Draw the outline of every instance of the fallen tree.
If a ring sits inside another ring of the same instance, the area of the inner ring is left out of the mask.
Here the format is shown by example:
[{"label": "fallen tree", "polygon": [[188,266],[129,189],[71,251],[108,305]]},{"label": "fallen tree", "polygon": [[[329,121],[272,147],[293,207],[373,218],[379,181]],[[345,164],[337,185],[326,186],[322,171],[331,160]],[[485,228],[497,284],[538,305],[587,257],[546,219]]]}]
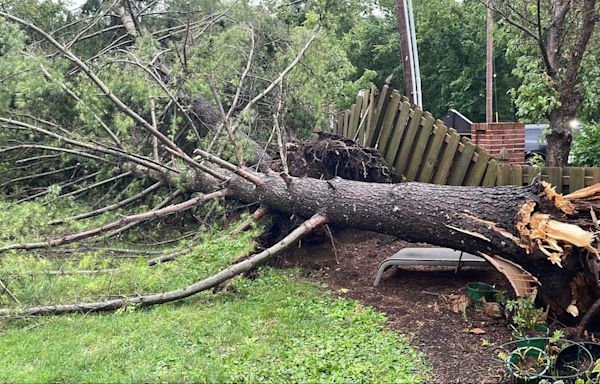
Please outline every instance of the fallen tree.
[{"label": "fallen tree", "polygon": [[[280,156],[271,156],[251,138],[236,130],[247,112],[280,85],[285,75],[293,69],[316,37],[310,37],[287,67],[236,114],[239,91],[227,113],[215,91],[215,100],[222,115],[217,128],[211,129],[215,139],[202,150],[198,142],[194,150],[181,135],[170,136],[165,133],[168,127],[160,126],[152,111],[150,121],[123,102],[90,67],[69,48],[35,25],[2,10],[0,16],[36,32],[64,56],[97,87],[119,112],[134,121],[141,139],[126,144],[104,123],[107,142],[88,132],[77,134],[58,126],[30,119],[0,116],[0,124],[7,132],[24,133],[35,140],[34,144],[10,144],[8,139],[0,154],[18,153],[11,161],[22,161],[31,149],[47,152],[56,152],[118,170],[118,177],[151,178],[152,185],[133,197],[70,219],[77,220],[119,207],[168,187],[175,190],[151,211],[128,216],[94,229],[65,235],[44,241],[4,245],[0,251],[44,249],[89,239],[115,235],[138,223],[157,217],[178,214],[211,200],[223,198],[262,207],[254,219],[258,219],[266,213],[292,215],[306,219],[303,223],[271,247],[236,263],[215,275],[175,291],[94,302],[0,309],[0,316],[21,316],[111,310],[131,305],[153,305],[180,299],[214,287],[253,268],[279,253],[305,235],[325,224],[341,227],[350,227],[390,234],[409,241],[426,243],[508,260],[526,270],[537,283],[543,299],[556,314],[585,319],[583,326],[593,318],[600,299],[600,289],[596,210],[600,207],[600,186],[596,185],[565,197],[555,193],[551,186],[536,179],[529,187],[459,187],[414,183],[392,184],[385,163],[376,152],[334,135],[323,135],[312,141],[286,143],[281,138],[275,152]],[[283,137],[277,121],[281,106],[275,106],[273,134]],[[227,143],[232,154],[229,161],[221,155]],[[252,149],[252,156],[243,153],[242,146]],[[194,120],[190,115],[188,128],[194,127]],[[186,109],[178,103],[173,103],[175,109]],[[173,200],[182,198],[187,200],[171,204]],[[46,140],[57,146],[42,145]],[[96,180],[89,188],[104,182]],[[250,54],[247,69],[253,60]],[[244,70],[240,81],[248,74]]]}]

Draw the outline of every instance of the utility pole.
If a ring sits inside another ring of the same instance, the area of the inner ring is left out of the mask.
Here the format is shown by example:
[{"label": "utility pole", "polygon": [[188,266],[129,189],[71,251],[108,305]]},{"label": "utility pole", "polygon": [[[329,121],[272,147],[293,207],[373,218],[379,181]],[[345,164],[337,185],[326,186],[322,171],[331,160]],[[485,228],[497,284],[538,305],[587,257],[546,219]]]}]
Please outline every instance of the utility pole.
[{"label": "utility pole", "polygon": [[411,46],[408,34],[408,21],[405,6],[404,4],[405,0],[396,0],[397,21],[400,38],[402,60],[403,74],[405,89],[405,93],[411,103],[415,103],[414,87],[413,78],[414,77],[411,56]]},{"label": "utility pole", "polygon": [[493,77],[494,73],[493,60],[493,21],[492,0],[488,0],[487,5],[486,30],[486,123],[491,123],[494,121],[493,102]]}]

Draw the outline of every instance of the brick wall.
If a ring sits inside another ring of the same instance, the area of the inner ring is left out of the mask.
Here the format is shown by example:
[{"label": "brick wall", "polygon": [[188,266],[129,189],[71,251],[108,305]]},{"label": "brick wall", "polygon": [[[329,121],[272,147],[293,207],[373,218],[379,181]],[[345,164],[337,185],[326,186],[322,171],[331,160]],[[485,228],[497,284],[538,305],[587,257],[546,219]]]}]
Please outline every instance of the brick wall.
[{"label": "brick wall", "polygon": [[471,140],[485,150],[491,155],[502,161],[518,164],[523,164],[525,160],[525,139],[524,124],[510,122],[508,123],[474,123],[471,127]]}]

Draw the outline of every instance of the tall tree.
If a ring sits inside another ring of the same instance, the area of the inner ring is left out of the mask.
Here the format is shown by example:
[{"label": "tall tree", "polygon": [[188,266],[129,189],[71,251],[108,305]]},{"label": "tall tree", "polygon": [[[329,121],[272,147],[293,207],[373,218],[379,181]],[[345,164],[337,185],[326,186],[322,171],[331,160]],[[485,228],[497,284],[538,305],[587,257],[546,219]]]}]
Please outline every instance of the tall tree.
[{"label": "tall tree", "polygon": [[[577,118],[583,102],[581,80],[582,64],[588,52],[589,43],[594,33],[595,26],[600,16],[596,0],[540,0],[536,2],[493,0],[491,6],[504,22],[519,31],[519,53],[524,54],[528,49],[531,53],[531,46],[522,42],[533,42],[537,53],[535,61],[531,63],[521,58],[521,68],[518,72],[523,76],[523,83],[516,93],[518,106],[522,115],[527,115],[528,111],[541,113],[550,121],[550,132],[547,136],[548,145],[547,156],[547,165],[562,166],[567,164],[572,138],[570,122]],[[534,90],[542,90],[541,94]]]}]

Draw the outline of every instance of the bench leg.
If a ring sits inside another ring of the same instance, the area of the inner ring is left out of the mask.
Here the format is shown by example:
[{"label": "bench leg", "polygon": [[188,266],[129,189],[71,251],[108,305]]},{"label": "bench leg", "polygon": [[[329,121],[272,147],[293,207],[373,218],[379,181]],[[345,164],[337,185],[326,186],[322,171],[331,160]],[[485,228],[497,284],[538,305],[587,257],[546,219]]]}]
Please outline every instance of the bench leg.
[{"label": "bench leg", "polygon": [[378,286],[382,277],[383,273],[391,266],[396,264],[394,263],[386,262],[384,261],[380,266],[377,273],[374,283],[374,286]]},{"label": "bench leg", "polygon": [[463,263],[462,262],[462,257],[464,252],[461,251],[457,265],[455,269],[455,274],[459,274],[458,273],[462,267]]}]

